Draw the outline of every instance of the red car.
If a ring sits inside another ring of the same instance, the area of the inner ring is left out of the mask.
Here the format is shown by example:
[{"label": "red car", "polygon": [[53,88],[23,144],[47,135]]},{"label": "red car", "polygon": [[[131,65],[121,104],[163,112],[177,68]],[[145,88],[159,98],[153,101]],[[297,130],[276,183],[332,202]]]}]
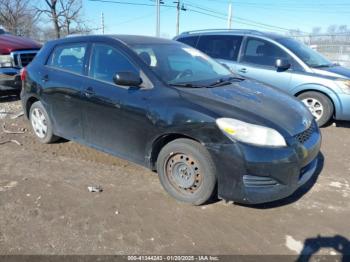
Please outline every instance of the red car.
[{"label": "red car", "polygon": [[20,70],[31,62],[34,57],[41,47],[41,45],[33,40],[9,34],[0,29],[0,95],[15,94],[19,94],[21,87]]}]

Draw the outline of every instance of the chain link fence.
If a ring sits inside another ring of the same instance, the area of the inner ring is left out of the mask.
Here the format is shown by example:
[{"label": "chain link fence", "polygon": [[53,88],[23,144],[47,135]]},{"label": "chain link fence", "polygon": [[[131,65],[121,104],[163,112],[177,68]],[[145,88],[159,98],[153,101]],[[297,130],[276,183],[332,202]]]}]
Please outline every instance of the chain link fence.
[{"label": "chain link fence", "polygon": [[348,34],[340,34],[314,35],[292,36],[294,38],[298,40],[303,42],[308,45],[313,49],[319,52],[332,61],[346,67],[350,67],[350,33]]}]

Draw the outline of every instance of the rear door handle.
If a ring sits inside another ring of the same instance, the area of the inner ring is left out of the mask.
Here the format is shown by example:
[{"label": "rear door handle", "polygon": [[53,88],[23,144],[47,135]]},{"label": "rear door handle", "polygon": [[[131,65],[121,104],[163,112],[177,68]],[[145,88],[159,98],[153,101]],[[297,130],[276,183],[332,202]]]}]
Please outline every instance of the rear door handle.
[{"label": "rear door handle", "polygon": [[247,69],[246,68],[242,68],[238,70],[240,73],[247,73]]},{"label": "rear door handle", "polygon": [[84,95],[89,98],[94,96],[95,94],[95,92],[93,88],[91,87],[89,87],[84,90]]}]

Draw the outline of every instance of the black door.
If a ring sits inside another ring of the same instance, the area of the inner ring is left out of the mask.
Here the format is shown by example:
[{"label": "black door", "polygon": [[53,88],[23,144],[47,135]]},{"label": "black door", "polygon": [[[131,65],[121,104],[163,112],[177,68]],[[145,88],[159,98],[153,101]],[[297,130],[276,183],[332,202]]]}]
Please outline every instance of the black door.
[{"label": "black door", "polygon": [[85,85],[85,100],[83,108],[84,120],[84,129],[86,141],[91,145],[99,149],[122,157],[140,163],[144,163],[145,159],[145,143],[148,131],[152,127],[147,115],[148,99],[153,91],[151,88],[127,87],[117,86],[113,81],[113,77],[116,72],[132,72],[141,76],[140,70],[118,49],[109,45],[97,43],[92,45],[89,73],[89,80]]},{"label": "black door", "polygon": [[81,103],[82,95],[81,91],[85,81],[84,70],[84,66],[86,59],[87,44],[78,43],[80,44],[70,44],[60,45],[56,47],[50,57],[41,77],[42,77],[41,81],[45,87],[42,95],[43,101],[46,105],[49,105],[48,110],[53,122],[55,133],[60,136],[70,139],[81,140],[83,136],[82,122]]}]

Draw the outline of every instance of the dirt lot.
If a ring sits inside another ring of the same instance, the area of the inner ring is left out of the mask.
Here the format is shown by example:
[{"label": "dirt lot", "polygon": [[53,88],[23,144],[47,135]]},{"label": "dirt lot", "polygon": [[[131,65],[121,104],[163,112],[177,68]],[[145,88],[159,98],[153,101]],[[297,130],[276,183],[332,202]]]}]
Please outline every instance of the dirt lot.
[{"label": "dirt lot", "polygon": [[[12,118],[21,108],[19,102],[2,99],[0,103],[0,124],[5,123],[5,130],[24,131],[24,134],[6,134],[0,128],[0,143],[12,139],[18,141],[21,145],[11,142],[0,145],[0,254],[262,254],[292,254],[317,252],[323,254],[350,253],[350,159],[350,126],[345,123],[338,123],[322,129],[323,136],[322,159],[318,176],[290,198],[272,204],[249,207],[220,201],[205,206],[195,207],[176,202],[163,191],[155,174],[144,168],[79,145],[72,142],[63,142],[50,145],[39,144],[35,139],[24,117]],[[104,188],[102,193],[89,193],[87,186],[100,185]]]}]

